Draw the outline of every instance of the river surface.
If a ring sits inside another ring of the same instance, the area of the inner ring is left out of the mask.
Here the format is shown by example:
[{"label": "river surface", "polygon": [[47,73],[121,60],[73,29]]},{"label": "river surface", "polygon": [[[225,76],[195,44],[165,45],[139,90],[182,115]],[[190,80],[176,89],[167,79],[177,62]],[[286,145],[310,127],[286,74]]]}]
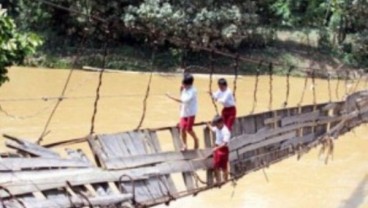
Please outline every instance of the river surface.
[{"label": "river surface", "polygon": [[[322,159],[317,157],[319,149],[312,150],[298,161],[295,157],[285,160],[264,170],[268,177],[268,183],[262,171],[252,173],[239,180],[235,189],[230,185],[191,197],[172,202],[170,207],[207,207],[222,208],[226,207],[277,208],[308,208],[312,207],[331,208],[347,208],[368,207],[368,127],[364,125],[339,138],[335,144],[334,159],[326,165]],[[3,85],[0,89],[0,103],[3,109],[16,118],[0,113],[0,134],[5,133],[35,141],[40,136],[49,115],[56,101],[53,97],[59,96],[69,71],[53,69],[39,69],[15,67],[9,70],[10,81]],[[142,111],[143,100],[149,75],[142,73],[106,73],[103,78],[103,82],[95,126],[95,133],[111,133],[134,129],[138,125]],[[93,72],[75,71],[66,92],[66,97],[59,107],[49,127],[50,133],[44,138],[44,143],[48,143],[85,136],[90,131],[95,93],[98,81],[98,74]],[[175,125],[178,120],[179,105],[163,96],[167,91],[177,97],[179,93],[180,75],[154,74],[143,127],[157,127]],[[252,108],[255,77],[251,76],[243,76],[238,78],[236,95],[239,115],[248,115]],[[197,121],[210,120],[216,112],[207,93],[209,86],[209,80],[207,75],[195,75],[195,84],[199,93],[199,110]],[[281,108],[286,96],[286,77],[273,76],[272,108]],[[269,76],[261,76],[258,87],[256,112],[265,111],[269,109]],[[289,106],[295,106],[300,102],[304,86],[304,78],[290,78],[290,91]],[[327,102],[329,98],[328,85],[326,81],[316,79],[317,102]],[[313,103],[313,87],[309,79],[302,104]],[[354,83],[349,83],[345,89],[345,82],[340,82],[338,92],[340,98],[344,95],[346,90],[354,89]],[[160,139],[163,149],[170,149],[172,144],[168,137]],[[337,81],[331,81],[332,99],[337,100],[335,90]],[[89,154],[87,146],[82,144],[68,146],[72,148],[82,148]],[[0,136],[0,151],[5,151],[4,140]],[[59,147],[54,150],[62,153],[65,147]],[[364,82],[360,82],[358,89],[364,89]],[[233,76],[228,76],[229,83],[233,83]],[[217,77],[215,75],[213,88],[215,90]],[[197,133],[202,136],[201,129],[197,128]]]}]

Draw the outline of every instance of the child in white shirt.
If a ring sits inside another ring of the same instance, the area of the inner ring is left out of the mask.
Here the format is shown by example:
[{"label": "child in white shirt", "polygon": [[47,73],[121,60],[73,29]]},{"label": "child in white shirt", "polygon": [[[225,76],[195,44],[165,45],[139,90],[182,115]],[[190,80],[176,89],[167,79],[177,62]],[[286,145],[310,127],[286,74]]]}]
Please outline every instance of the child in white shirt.
[{"label": "child in white shirt", "polygon": [[236,118],[236,114],[235,99],[232,92],[228,87],[227,82],[224,78],[222,78],[218,80],[218,84],[219,90],[218,90],[214,93],[211,92],[211,94],[214,100],[215,100],[223,105],[222,113],[221,114],[223,118],[225,124],[231,132],[231,130]]},{"label": "child in white shirt", "polygon": [[216,135],[215,146],[213,150],[214,166],[215,171],[215,175],[217,183],[221,183],[221,171],[223,175],[223,182],[226,182],[228,179],[228,169],[229,151],[228,144],[230,140],[231,134],[229,130],[226,125],[225,125],[222,117],[220,116],[215,116],[210,126],[209,127],[215,134]]},{"label": "child in white shirt", "polygon": [[168,94],[165,95],[169,98],[181,104],[180,113],[180,120],[179,125],[183,144],[182,149],[183,151],[187,150],[187,133],[191,135],[194,140],[194,149],[198,149],[199,145],[198,138],[193,130],[193,126],[195,121],[195,117],[197,113],[198,106],[197,105],[197,89],[193,86],[194,78],[191,74],[185,74],[182,81],[181,94],[180,99],[175,98]]}]

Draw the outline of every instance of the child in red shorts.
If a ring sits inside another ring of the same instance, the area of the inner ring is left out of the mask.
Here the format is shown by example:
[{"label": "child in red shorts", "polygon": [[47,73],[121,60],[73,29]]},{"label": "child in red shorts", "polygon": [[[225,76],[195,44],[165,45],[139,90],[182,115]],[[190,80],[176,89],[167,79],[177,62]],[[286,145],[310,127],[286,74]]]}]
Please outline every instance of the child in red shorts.
[{"label": "child in red shorts", "polygon": [[190,74],[185,74],[182,83],[181,92],[181,96],[179,99],[175,98],[168,94],[165,95],[169,98],[181,104],[180,113],[180,120],[179,125],[181,134],[182,142],[183,142],[182,151],[187,150],[187,133],[193,137],[194,141],[194,149],[198,149],[199,145],[198,138],[193,130],[193,126],[195,121],[195,117],[197,112],[197,91],[193,85],[194,77]]},{"label": "child in red shorts", "polygon": [[233,124],[236,118],[236,114],[235,99],[232,92],[228,87],[227,82],[224,78],[222,78],[218,80],[218,84],[219,90],[218,90],[214,93],[211,92],[212,97],[218,102],[222,104],[223,106],[222,112],[221,114],[223,118],[225,124],[231,132]]},{"label": "child in red shorts", "polygon": [[215,116],[211,124],[213,126],[209,126],[209,127],[215,134],[216,135],[215,146],[213,149],[214,167],[215,171],[215,175],[217,183],[221,183],[221,171],[223,175],[223,182],[227,181],[228,179],[228,169],[229,151],[228,144],[230,140],[231,135],[229,130],[225,124],[224,123],[223,118],[219,116]]}]

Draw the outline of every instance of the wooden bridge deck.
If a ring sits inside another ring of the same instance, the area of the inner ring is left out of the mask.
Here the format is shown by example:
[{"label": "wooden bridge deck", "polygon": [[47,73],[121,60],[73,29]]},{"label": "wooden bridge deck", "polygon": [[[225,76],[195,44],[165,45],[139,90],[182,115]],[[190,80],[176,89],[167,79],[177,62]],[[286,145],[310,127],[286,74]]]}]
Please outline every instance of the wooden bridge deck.
[{"label": "wooden bridge deck", "polygon": [[[90,161],[81,150],[66,149],[68,158],[64,158],[51,150],[23,140],[7,136],[8,140],[6,144],[10,149],[15,149],[17,153],[4,153],[0,155],[0,208],[11,207],[30,207],[34,208],[51,207],[139,207],[152,206],[164,203],[168,204],[172,200],[205,191],[215,187],[212,166],[211,146],[213,145],[213,137],[208,129],[203,129],[205,148],[180,152],[180,143],[179,132],[176,126],[155,131],[151,130],[132,131],[114,134],[103,134],[88,138],[88,142],[94,155],[95,161]],[[233,137],[229,145],[230,149],[230,168],[232,179],[238,179],[250,172],[261,169],[288,157],[302,154],[325,141],[326,135],[335,138],[357,126],[368,121],[368,91],[361,91],[351,95],[344,101],[296,107],[255,114],[237,118],[233,132]],[[160,136],[163,132],[171,135],[173,146],[171,150],[163,150],[160,144]]]}]

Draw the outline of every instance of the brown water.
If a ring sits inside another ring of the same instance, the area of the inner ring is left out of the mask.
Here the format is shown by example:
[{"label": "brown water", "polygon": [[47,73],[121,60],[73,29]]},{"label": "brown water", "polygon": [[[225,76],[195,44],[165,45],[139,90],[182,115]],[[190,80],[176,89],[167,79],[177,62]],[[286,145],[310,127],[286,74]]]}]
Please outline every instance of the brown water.
[{"label": "brown water", "polygon": [[[296,207],[307,208],[311,207],[344,208],[368,207],[368,162],[368,130],[367,126],[362,126],[343,136],[337,141],[334,154],[334,160],[325,165],[322,159],[318,159],[318,150],[314,150],[306,155],[299,161],[294,157],[272,166],[265,170],[270,182],[267,182],[262,171],[252,173],[239,180],[232,198],[233,189],[230,185],[201,194],[196,197],[190,197],[171,203],[172,207],[251,207],[257,208],[264,207],[289,208]],[[0,87],[0,103],[5,110],[18,116],[32,116],[26,120],[10,118],[0,112],[0,132],[27,138],[33,141],[39,137],[55,100],[44,101],[40,99],[24,101],[12,101],[8,99],[52,97],[59,95],[67,75],[68,70],[57,70],[12,68],[9,73],[11,81]],[[98,111],[95,129],[97,133],[109,133],[133,129],[137,126],[142,110],[142,102],[148,78],[148,74],[126,73],[106,73],[103,80],[102,97]],[[97,83],[98,73],[77,71],[73,76],[66,95],[75,99],[67,99],[62,102],[49,128],[52,132],[44,139],[46,143],[84,136],[89,133],[95,91]],[[169,92],[174,95],[178,95],[180,76],[168,75],[155,75],[152,80],[151,95],[148,100],[148,107],[144,127],[155,127],[175,125],[178,119],[178,105],[164,97],[164,93]],[[238,115],[244,115],[250,112],[253,102],[254,77],[239,77],[237,91]],[[197,75],[195,84],[199,92],[199,113],[197,117],[197,121],[208,120],[214,115],[214,109],[206,92],[208,88],[208,76]],[[273,108],[280,108],[285,99],[286,89],[285,77],[275,76],[273,84]],[[256,111],[264,111],[268,109],[269,91],[268,77],[260,77],[258,93],[258,103]],[[294,107],[300,100],[305,80],[301,78],[292,78],[289,105]],[[326,81],[316,80],[317,102],[323,102],[328,101],[328,86]],[[312,103],[312,89],[309,81],[303,104]],[[163,148],[168,148],[173,146],[168,139],[163,139]],[[341,97],[345,92],[345,87],[341,81],[339,91]],[[336,99],[335,92],[336,82],[332,82],[333,99]],[[86,149],[86,145],[73,145],[72,148],[81,148]],[[0,151],[4,150],[3,141],[0,141]],[[364,88],[364,83],[360,83],[359,89]],[[201,135],[200,128],[195,130]],[[55,150],[61,152],[64,147]],[[233,78],[229,77],[230,84]]]}]

